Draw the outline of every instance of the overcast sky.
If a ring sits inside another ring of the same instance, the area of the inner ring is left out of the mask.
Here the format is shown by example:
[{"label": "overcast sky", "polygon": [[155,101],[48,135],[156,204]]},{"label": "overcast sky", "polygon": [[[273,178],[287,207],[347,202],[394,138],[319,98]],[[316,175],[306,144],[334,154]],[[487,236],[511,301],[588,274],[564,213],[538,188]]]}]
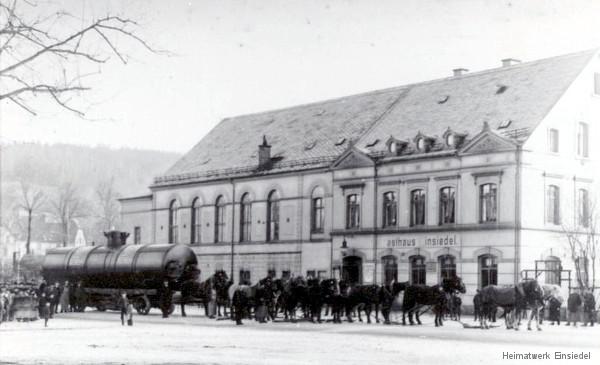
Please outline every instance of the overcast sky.
[{"label": "overcast sky", "polygon": [[112,13],[138,20],[141,24],[140,34],[156,47],[170,50],[174,56],[155,55],[137,47],[127,50],[134,60],[126,65],[115,62],[108,63],[92,84],[93,88],[86,97],[92,107],[86,114],[91,121],[84,120],[50,103],[40,103],[39,116],[33,116],[7,103],[0,105],[2,141],[38,141],[48,143],[62,142],[89,145],[123,146],[186,152],[223,118],[448,76],[453,68],[464,67],[474,71],[498,67],[502,58],[512,57],[526,61],[593,48],[600,46],[600,0],[535,1],[433,0],[351,1],[229,1],[225,0],[205,1],[108,1],[85,1],[59,1],[60,6],[86,19]]}]

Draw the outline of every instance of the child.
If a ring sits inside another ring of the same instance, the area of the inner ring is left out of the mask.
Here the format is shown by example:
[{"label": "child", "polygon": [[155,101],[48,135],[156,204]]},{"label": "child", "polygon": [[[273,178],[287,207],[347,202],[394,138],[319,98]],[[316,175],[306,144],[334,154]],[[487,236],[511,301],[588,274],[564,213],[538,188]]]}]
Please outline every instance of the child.
[{"label": "child", "polygon": [[133,326],[133,305],[130,303],[128,303],[127,308],[127,322],[128,326]]}]

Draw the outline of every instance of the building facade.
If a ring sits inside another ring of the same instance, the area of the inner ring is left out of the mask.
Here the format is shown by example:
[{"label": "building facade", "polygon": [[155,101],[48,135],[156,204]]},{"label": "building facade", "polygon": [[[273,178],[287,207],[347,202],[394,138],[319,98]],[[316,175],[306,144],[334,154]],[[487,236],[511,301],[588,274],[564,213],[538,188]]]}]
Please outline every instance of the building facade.
[{"label": "building facade", "polygon": [[598,148],[592,143],[598,135],[600,111],[600,64],[596,50],[525,63],[505,59],[502,67],[475,73],[456,72],[454,77],[224,120],[150,187],[151,195],[121,199],[123,224],[131,234],[130,243],[189,243],[197,253],[204,278],[220,268],[233,274],[235,283],[241,280],[255,282],[268,275],[279,277],[298,275],[344,278],[357,283],[386,283],[394,280],[436,285],[445,276],[460,275],[467,286],[467,298],[487,284],[512,284],[531,274],[546,282],[569,286],[565,279],[573,261],[568,246],[568,233],[584,234],[595,216],[593,207],[598,191]]}]

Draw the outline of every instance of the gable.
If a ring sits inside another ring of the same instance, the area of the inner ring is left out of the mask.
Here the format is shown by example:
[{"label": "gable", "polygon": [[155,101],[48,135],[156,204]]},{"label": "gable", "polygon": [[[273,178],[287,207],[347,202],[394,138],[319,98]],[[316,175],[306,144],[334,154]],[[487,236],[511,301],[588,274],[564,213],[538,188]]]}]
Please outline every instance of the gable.
[{"label": "gable", "polygon": [[340,156],[332,165],[332,169],[345,169],[367,167],[371,167],[374,165],[374,161],[368,156],[354,147],[350,147],[347,151]]},{"label": "gable", "polygon": [[507,151],[513,150],[516,148],[516,144],[510,140],[495,133],[488,128],[484,128],[484,131],[474,138],[466,145],[462,149],[459,153],[463,155],[466,154],[475,154],[492,152]]}]

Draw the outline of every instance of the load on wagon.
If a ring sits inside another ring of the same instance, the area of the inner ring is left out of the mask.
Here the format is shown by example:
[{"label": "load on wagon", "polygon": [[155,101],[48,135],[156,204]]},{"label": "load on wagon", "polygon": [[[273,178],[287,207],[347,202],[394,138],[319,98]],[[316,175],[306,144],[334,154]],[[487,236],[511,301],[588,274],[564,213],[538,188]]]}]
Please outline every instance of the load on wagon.
[{"label": "load on wagon", "polygon": [[47,251],[42,267],[43,278],[49,283],[68,281],[72,283],[78,283],[76,290],[77,303],[73,303],[77,310],[82,311],[87,307],[95,307],[99,310],[117,309],[119,295],[125,292],[139,314],[147,314],[153,306],[160,308],[165,317],[173,311],[172,296],[174,291],[178,291],[185,281],[196,279],[199,274],[196,255],[188,246],[181,244],[161,244],[129,245],[125,244],[129,233],[117,231],[111,231],[104,234],[108,239],[105,246],[93,246],[56,248]]}]

